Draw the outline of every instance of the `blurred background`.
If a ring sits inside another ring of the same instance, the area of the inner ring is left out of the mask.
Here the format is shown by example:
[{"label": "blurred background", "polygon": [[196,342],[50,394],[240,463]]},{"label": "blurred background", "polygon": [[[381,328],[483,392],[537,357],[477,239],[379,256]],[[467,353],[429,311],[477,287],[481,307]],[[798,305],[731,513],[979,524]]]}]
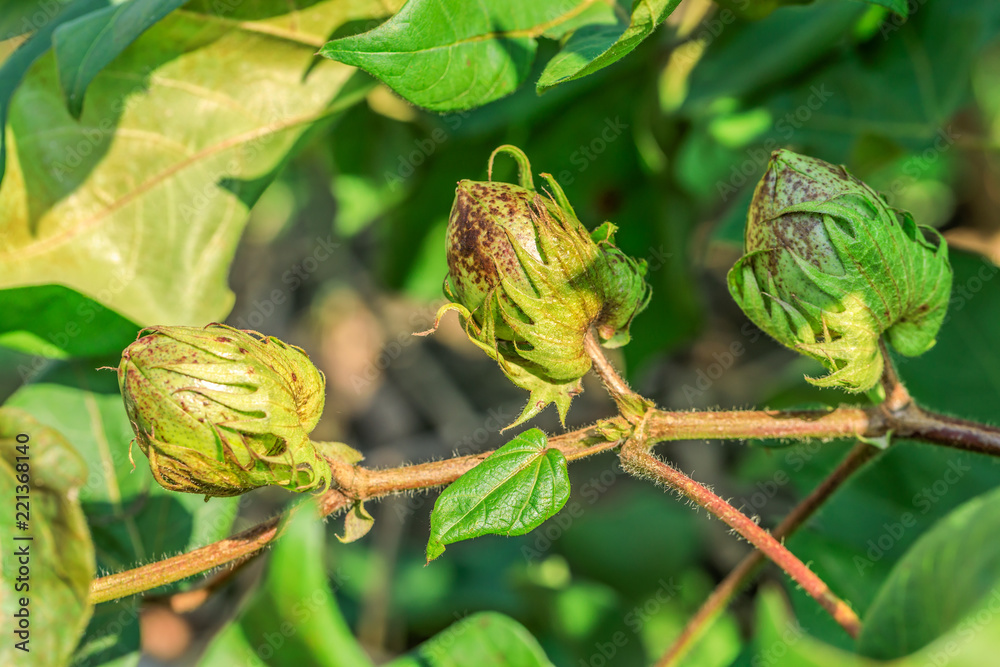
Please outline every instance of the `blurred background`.
[{"label": "blurred background", "polygon": [[[956,296],[936,349],[899,367],[913,394],[932,408],[995,422],[1000,396],[1000,281],[994,281],[1000,246],[1000,14],[991,2],[919,2],[905,22],[882,6],[846,0],[808,3],[684,0],[662,28],[618,64],[539,96],[531,86],[474,111],[441,116],[422,112],[379,85],[346,112],[312,132],[253,207],[228,277],[237,299],[226,323],[270,334],[306,349],[327,378],[326,411],[313,438],[343,441],[363,452],[368,466],[383,467],[483,451],[507,442],[498,430],[514,419],[527,397],[466,339],[452,314],[432,337],[411,336],[430,327],[443,298],[445,228],[457,180],[486,178],[487,156],[499,144],[512,143],[525,150],[535,171],[553,173],[588,228],[613,220],[620,248],[647,261],[654,299],[632,326],[633,342],[612,357],[638,391],[670,410],[802,407],[868,401],[804,383],[819,367],[774,343],[747,321],[726,292],[725,274],[740,254],[747,204],[772,150],[783,146],[846,166],[923,224],[942,229],[954,250]],[[713,587],[749,549],[722,525],[655,486],[629,479],[609,454],[570,465],[573,493],[566,510],[527,537],[485,537],[449,546],[445,556],[425,566],[424,550],[434,494],[402,495],[369,505],[375,527],[363,541],[340,545],[341,519],[327,522],[326,570],[346,620],[376,660],[394,657],[478,609],[502,611],[526,625],[558,666],[646,665],[661,653]],[[906,546],[945,512],[1000,481],[994,462],[907,443],[870,464],[788,545],[862,611]],[[770,528],[830,470],[853,443],[679,442],[658,447],[659,453]],[[143,605],[142,640],[144,665],[195,665],[216,632],[253,600],[266,567],[266,555],[241,569],[206,600],[151,596]],[[750,664],[753,587],[698,643],[688,665]],[[834,645],[848,645],[838,628],[773,570],[761,577],[785,585],[804,628]],[[614,413],[596,378],[588,377],[565,425],[570,430]],[[261,489],[240,499],[236,530],[270,516],[291,500],[286,492]],[[20,389],[26,365],[45,374],[48,362],[3,348],[3,397]],[[913,511],[920,526],[885,548],[878,539],[904,511]],[[956,460],[969,468],[961,483],[934,492],[943,469]],[[551,434],[562,431],[552,407],[530,423]],[[495,179],[514,179],[513,163],[500,160]],[[545,63],[558,44],[542,39],[537,63]],[[618,632],[627,639],[610,656],[601,652]]]}]

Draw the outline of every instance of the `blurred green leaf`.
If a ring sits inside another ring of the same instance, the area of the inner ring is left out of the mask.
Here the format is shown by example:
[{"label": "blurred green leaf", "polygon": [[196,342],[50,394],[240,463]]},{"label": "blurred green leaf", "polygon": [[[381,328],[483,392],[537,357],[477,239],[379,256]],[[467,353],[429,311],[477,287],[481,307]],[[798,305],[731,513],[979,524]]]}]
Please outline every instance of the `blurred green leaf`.
[{"label": "blurred green leaf", "polygon": [[5,306],[5,315],[0,324],[0,345],[35,355],[59,358],[96,356],[118,353],[136,338],[139,327],[113,311],[71,289],[57,285],[37,286],[0,290],[0,298]]},{"label": "blurred green leaf", "polygon": [[905,20],[909,15],[909,11],[908,0],[864,0],[868,3],[886,8],[894,12]]},{"label": "blurred green leaf", "polygon": [[546,435],[538,429],[531,429],[514,438],[446,488],[437,499],[431,515],[431,528],[427,548],[427,561],[433,560],[443,553],[447,544],[487,534],[520,535],[529,532],[559,511],[568,499],[570,490],[566,459],[559,450],[548,448]]},{"label": "blurred green leaf", "polygon": [[128,598],[102,603],[97,605],[71,662],[72,667],[135,667],[140,661],[140,601],[136,595]]},{"label": "blurred green leaf", "polygon": [[828,53],[833,45],[844,39],[848,30],[865,11],[864,4],[849,2],[817,2],[807,6],[782,7],[760,21],[749,23],[736,22],[731,16],[728,25],[719,22],[719,35],[711,44],[690,75],[688,96],[682,110],[690,113],[703,112],[706,106],[716,103],[721,98],[745,95],[804,70]]},{"label": "blurred green leaf", "polygon": [[[923,152],[924,164],[934,164],[942,153],[952,150],[961,131],[953,126],[952,117],[972,98],[970,69],[984,48],[1000,31],[1000,5],[989,0],[970,0],[962,3],[932,2],[924,4],[904,23],[888,18],[864,49],[844,49],[798,81],[775,91],[766,102],[777,122],[769,136],[773,141],[790,142],[807,147],[814,156],[851,166],[858,144],[872,136],[886,139],[912,153]],[[898,155],[881,146],[877,155],[886,162],[895,159]],[[921,164],[913,169],[918,176],[926,170]]]},{"label": "blurred green leaf", "polygon": [[[94,548],[76,493],[87,479],[86,464],[59,432],[44,425],[20,409],[0,407],[0,498],[10,514],[3,522],[0,534],[4,547],[1,577],[5,588],[0,604],[8,629],[0,646],[0,662],[7,665],[31,664],[40,667],[60,667],[66,664],[93,610],[87,598],[95,571]],[[15,520],[23,520],[24,527],[16,527]]]},{"label": "blurred green leaf", "polygon": [[[822,578],[864,616],[894,566],[925,531],[961,504],[1000,485],[1000,465],[993,458],[949,448],[899,440],[847,482],[807,525],[786,542],[791,550],[813,567]],[[996,423],[997,397],[1000,393],[1000,350],[991,341],[1000,339],[1000,322],[995,315],[1000,309],[1000,269],[983,258],[953,250],[949,255],[955,274],[949,311],[934,348],[918,358],[892,357],[910,393],[923,407],[968,419]],[[814,487],[835,463],[835,459],[821,456],[809,445],[803,445],[787,456],[774,459],[803,492]],[[795,591],[790,595],[803,623],[812,634],[843,648],[853,645],[839,627],[824,615],[813,613],[816,602]],[[777,478],[764,476],[764,484]]]},{"label": "blurred green leaf", "polygon": [[[1000,649],[1000,614],[997,615],[996,596],[1000,591],[994,587],[994,597],[964,618],[957,628],[918,652],[897,660],[883,661],[868,659],[824,643],[809,635],[790,612],[787,603],[775,588],[767,587],[759,598],[757,606],[757,630],[754,641],[754,649],[748,665],[770,664],[785,667],[924,667],[943,665],[950,667],[981,667],[994,664],[997,653]],[[935,610],[923,609],[926,614],[933,615]]]},{"label": "blurred green leaf", "polygon": [[59,78],[69,111],[74,118],[80,118],[85,90],[96,75],[145,31],[188,0],[128,0],[59,25],[53,35],[52,40],[59,71]]},{"label": "blurred green leaf", "polygon": [[[54,32],[60,25],[77,19],[106,6],[109,0],[80,0],[61,6],[54,0],[51,4],[43,7],[43,3],[39,2],[26,7],[24,3],[8,15],[9,8],[4,7],[1,15],[5,23],[9,20],[12,24],[0,25],[4,29],[0,35],[3,39],[25,33],[31,33],[27,40],[5,59],[0,59],[0,123],[0,185],[3,185],[7,167],[7,126],[13,94],[32,66],[51,46]],[[19,27],[16,22],[19,17],[22,21]]]},{"label": "blurred green leaf", "polygon": [[203,324],[225,318],[235,298],[225,282],[250,207],[307,130],[361,99],[373,82],[350,67],[315,58],[315,51],[336,27],[353,20],[380,16],[386,11],[381,2],[318,2],[290,13],[287,3],[271,0],[213,13],[200,13],[198,3],[166,17],[143,35],[91,81],[81,119],[73,120],[63,103],[55,57],[45,55],[33,68],[12,100],[8,136],[16,149],[7,153],[7,173],[0,194],[6,232],[0,252],[0,288],[53,283],[62,284],[140,324]]},{"label": "blurred green leaf", "polygon": [[499,667],[515,666],[520,667],[553,667],[538,643],[523,626],[506,616],[493,612],[480,612],[461,619],[439,634],[421,645],[410,654],[389,663],[386,667]]},{"label": "blurred green leaf", "polygon": [[269,667],[312,665],[319,667],[364,667],[373,664],[352,635],[337,606],[324,567],[324,525],[313,500],[299,504],[284,525],[283,531],[274,548],[263,583],[235,622],[226,628],[211,644],[199,664],[209,667],[225,664],[242,664],[250,654]]},{"label": "blurred green leaf", "polygon": [[228,534],[237,506],[237,498],[215,498],[206,503],[200,496],[168,492],[154,482],[140,449],[129,445],[134,437],[118,390],[116,373],[94,369],[98,362],[75,361],[60,364],[34,382],[19,389],[8,401],[7,405],[22,408],[43,423],[62,432],[86,461],[89,473],[79,491],[79,498],[88,520],[96,549],[98,567],[104,571],[121,571],[146,562],[203,546]]},{"label": "blurred green leaf", "polygon": [[617,22],[613,23],[592,23],[579,28],[572,33],[558,54],[550,60],[536,85],[538,92],[543,92],[557,85],[588,75],[613,63],[630,53],[661,24],[679,4],[681,0],[656,0],[646,1],[636,0],[633,4],[630,18],[626,19],[622,14],[624,7],[615,4]]},{"label": "blurred green leaf", "polygon": [[1000,600],[1000,545],[995,538],[1000,530],[1000,490],[972,499],[949,514],[923,535],[896,565],[866,614],[862,632],[858,640],[858,652],[873,658],[892,659],[916,652],[956,627],[960,621],[980,608],[985,601],[995,604]]}]

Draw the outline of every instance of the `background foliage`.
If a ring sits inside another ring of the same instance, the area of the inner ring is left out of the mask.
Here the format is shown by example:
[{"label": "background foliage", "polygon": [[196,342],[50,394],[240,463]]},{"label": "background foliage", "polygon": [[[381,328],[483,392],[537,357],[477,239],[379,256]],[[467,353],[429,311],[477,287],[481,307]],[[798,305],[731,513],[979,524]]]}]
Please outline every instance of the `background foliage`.
[{"label": "background foliage", "polygon": [[[305,348],[328,375],[327,410],[316,437],[349,442],[377,466],[494,448],[525,399],[449,322],[433,340],[409,336],[430,326],[445,272],[443,236],[457,179],[485,179],[486,156],[501,142],[522,146],[536,168],[556,176],[585,224],[615,221],[621,248],[649,261],[654,295],[620,361],[637,389],[671,409],[840,404],[846,395],[804,383],[818,368],[782,349],[749,324],[725,293],[725,272],[739,255],[747,203],[772,149],[784,146],[847,166],[922,223],[941,228],[952,245],[955,291],[937,346],[921,358],[896,361],[913,396],[932,409],[995,423],[1000,390],[1000,282],[994,280],[1000,258],[1000,8],[985,0],[754,2],[739,0],[631,3],[560,0],[466,3],[331,0],[290,4],[273,0],[0,2],[0,118],[3,122],[0,194],[0,385],[4,447],[19,419],[41,422],[47,448],[73,447],[47,489],[75,489],[72,504],[54,500],[35,520],[76,532],[85,515],[99,574],[202,546],[275,511],[290,499],[274,489],[210,502],[161,490],[136,449],[128,462],[131,433],[110,371],[142,325],[219,322],[272,334]],[[269,665],[302,664],[303,650],[318,664],[362,664],[356,639],[376,663],[483,664],[502,646],[521,652],[512,665],[637,665],[659,655],[714,584],[747,550],[722,528],[652,487],[626,479],[610,456],[569,466],[572,492],[561,513],[528,535],[458,542],[425,567],[431,497],[393,497],[372,508],[376,525],[365,540],[343,546],[301,510],[273,552],[204,599],[183,596],[190,584],[99,607],[60,605],[52,665],[77,641],[71,630],[90,620],[73,660],[78,665],[136,665],[141,658],[209,665],[257,659]],[[856,645],[785,579],[742,598],[689,657],[691,665],[853,665],[871,662],[989,664],[997,653],[1000,574],[993,537],[1000,470],[991,458],[904,442],[865,467],[788,545],[857,609],[870,628]],[[830,470],[850,443],[687,443],[661,448],[681,467],[771,526]],[[569,413],[572,425],[586,424],[614,410],[594,382]],[[558,423],[550,410],[531,424],[553,433]],[[79,591],[89,575],[83,562],[73,564]]]}]

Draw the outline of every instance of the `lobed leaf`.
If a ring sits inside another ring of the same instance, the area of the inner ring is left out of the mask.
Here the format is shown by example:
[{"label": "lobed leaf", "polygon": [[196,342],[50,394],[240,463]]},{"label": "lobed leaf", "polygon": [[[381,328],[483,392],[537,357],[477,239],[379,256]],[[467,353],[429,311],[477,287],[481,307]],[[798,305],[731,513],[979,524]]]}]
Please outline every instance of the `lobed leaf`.
[{"label": "lobed leaf", "polygon": [[69,111],[74,118],[80,118],[86,88],[97,74],[144,32],[188,0],[130,0],[120,4],[109,6],[60,25],[54,32],[52,40],[59,72],[59,78]]},{"label": "lobed leaf", "polygon": [[[269,0],[213,11],[214,2],[193,3],[152,26],[89,82],[85,107],[77,120],[65,108],[57,58],[51,53],[38,59],[13,96],[6,136],[12,147],[6,154],[6,176],[0,186],[4,231],[0,245],[0,289],[60,283],[139,325],[162,323],[200,325],[226,318],[235,297],[227,285],[228,270],[251,207],[309,130],[361,99],[373,84],[370,78],[349,67],[315,58],[315,52],[332,31],[353,20],[381,18],[393,3],[324,1],[293,10],[281,0]],[[27,44],[7,58],[3,70],[16,63]],[[80,323],[80,315],[67,311],[66,318]]]}]

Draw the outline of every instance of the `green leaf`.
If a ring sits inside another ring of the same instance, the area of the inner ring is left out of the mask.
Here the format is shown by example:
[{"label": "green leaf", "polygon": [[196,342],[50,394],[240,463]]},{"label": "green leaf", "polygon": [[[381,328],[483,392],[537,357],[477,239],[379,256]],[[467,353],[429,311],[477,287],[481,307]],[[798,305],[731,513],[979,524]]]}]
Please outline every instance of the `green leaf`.
[{"label": "green leaf", "polygon": [[93,615],[75,652],[71,663],[72,667],[135,667],[140,661],[140,602],[138,597],[133,597],[102,603],[96,606]]},{"label": "green leaf", "polygon": [[908,0],[865,0],[867,3],[887,8],[892,11],[904,19],[908,18],[909,14]]},{"label": "green leaf", "polygon": [[635,49],[679,4],[680,0],[635,0],[629,21],[618,15],[618,22],[613,24],[590,24],[575,31],[564,44],[560,52],[549,61],[537,84],[537,91],[541,93],[559,84],[586,76],[614,63]]},{"label": "green leaf", "polygon": [[262,586],[236,621],[222,632],[212,643],[199,664],[209,667],[225,664],[242,664],[248,649],[270,667],[313,665],[320,667],[364,667],[373,664],[355,639],[338,608],[324,567],[325,559],[324,525],[313,500],[298,505],[288,520],[271,556],[267,574]]},{"label": "green leaf", "polygon": [[[916,154],[936,145],[935,158],[953,147],[957,131],[952,126],[952,117],[971,100],[970,70],[984,47],[995,38],[1000,6],[988,0],[969,0],[961,3],[933,2],[924,4],[904,23],[890,18],[883,22],[871,43],[873,48],[862,53],[845,49],[790,85],[778,87],[766,103],[776,121],[769,140],[783,144],[791,141],[832,162],[852,162],[856,152],[876,138],[889,140],[876,144],[875,158],[884,161],[896,158],[887,146],[899,147]],[[915,161],[918,176],[926,171],[928,160]],[[774,33],[757,36],[764,41],[778,37]],[[831,3],[848,7],[853,3]]]},{"label": "green leaf", "polygon": [[863,4],[850,2],[826,2],[803,6],[782,7],[762,20],[746,24],[736,23],[726,28],[712,44],[692,71],[689,82],[690,92],[684,104],[684,111],[701,111],[706,106],[717,102],[721,97],[742,95],[771,84],[805,69],[828,53],[833,45],[844,38],[846,32],[866,10]]},{"label": "green leaf", "polygon": [[462,110],[482,105],[511,93],[526,79],[535,55],[538,37],[556,29],[594,4],[593,0],[572,0],[565,2],[550,0],[481,0],[474,2],[459,0],[409,0],[395,16],[369,32],[329,42],[320,51],[321,55],[362,68],[377,77],[410,102],[434,111]]},{"label": "green leaf", "polygon": [[[1000,486],[1000,466],[980,454],[897,439],[893,445],[851,478],[810,522],[787,541],[788,548],[813,567],[829,586],[845,598],[863,618],[892,569],[923,534],[958,506]],[[995,316],[1000,308],[1000,269],[985,259],[956,250],[949,255],[954,271],[954,287],[947,317],[939,333],[937,344],[926,355],[910,358],[893,355],[898,370],[914,399],[925,408],[968,419],[997,423],[996,398],[1000,389],[1000,349],[992,342],[1000,337],[1000,320]],[[803,495],[814,487],[835,467],[838,456],[817,444],[802,444],[780,456],[771,458]],[[790,592],[802,624],[815,635],[834,645],[853,648],[854,644],[828,615],[815,613],[815,601],[804,594]],[[779,503],[773,501],[763,506],[763,513],[778,520]],[[773,483],[775,470],[771,470],[762,483]],[[845,442],[839,452],[846,452],[851,443]]]},{"label": "green leaf", "polygon": [[[84,461],[60,433],[43,425],[22,410],[0,407],[0,499],[9,513],[0,526],[0,536],[4,551],[1,579],[5,588],[0,605],[7,629],[0,647],[0,663],[7,665],[28,664],[55,667],[65,665],[92,612],[88,597],[90,584],[95,572],[94,548],[77,495],[88,478]],[[18,528],[14,520],[24,520],[25,527]]]},{"label": "green leaf", "polygon": [[144,32],[172,11],[186,2],[186,0],[130,0],[120,4],[111,6],[60,25],[54,32],[53,43],[59,70],[59,80],[66,98],[67,107],[74,118],[79,118],[82,110],[84,94],[88,85],[98,73]]},{"label": "green leaf", "polygon": [[[63,23],[72,21],[107,5],[107,0],[81,0],[60,8],[56,2],[46,8],[42,8],[40,3],[31,8],[35,11],[22,17],[35,32],[0,65],[0,184],[1,186],[6,172],[7,152],[7,134],[6,130],[12,97],[14,93],[31,67],[51,46],[54,31]],[[12,37],[19,32],[16,26],[5,26],[3,38]],[[34,23],[36,15],[43,19],[39,25]],[[8,8],[3,8],[4,19]],[[55,8],[58,12],[53,14],[51,8]],[[17,18],[16,13],[10,18]]]},{"label": "green leaf", "polygon": [[76,121],[65,108],[56,59],[50,54],[37,61],[13,98],[7,136],[16,150],[8,151],[0,202],[6,232],[0,245],[0,288],[59,283],[139,324],[202,325],[226,317],[235,297],[226,284],[230,265],[250,207],[308,130],[361,99],[374,82],[352,68],[315,58],[315,51],[333,30],[349,21],[383,15],[383,3],[318,2],[289,14],[289,3],[272,0],[241,5],[234,14],[223,8],[219,16],[199,12],[197,4],[171,14],[145,33],[90,82],[82,117]]},{"label": "green leaf", "polygon": [[[755,650],[753,654],[757,664],[781,665],[781,667],[885,667],[928,667],[942,665],[950,667],[981,667],[994,664],[997,653],[1000,649],[1000,616],[997,612],[996,598],[984,603],[963,619],[956,629],[923,649],[902,659],[889,662],[870,659],[826,644],[807,633],[790,611],[786,602],[775,587],[766,587],[757,601],[757,632],[754,640]],[[923,613],[932,615],[939,610],[924,608]]]},{"label": "green leaf", "polygon": [[1000,595],[1000,543],[995,539],[1000,530],[1000,489],[971,500],[952,512],[922,536],[895,567],[868,610],[858,642],[858,653],[880,659],[892,659],[915,652],[949,631],[985,602]]},{"label": "green leaf", "polygon": [[570,488],[565,456],[558,450],[546,447],[548,439],[539,429],[532,429],[515,437],[453,483],[439,495],[431,515],[430,537],[427,546],[427,561],[433,560],[443,553],[447,544],[487,534],[520,535],[531,531],[560,510],[568,499]]},{"label": "green leaf", "polygon": [[0,290],[0,299],[5,305],[5,316],[0,322],[0,345],[35,355],[57,358],[95,356],[118,353],[136,338],[139,327],[113,311],[71,289],[57,285],[42,285],[28,287]]},{"label": "green leaf", "polygon": [[521,625],[507,616],[494,612],[480,612],[461,619],[407,655],[391,662],[385,667],[465,667],[474,665],[478,667],[506,667],[513,664],[519,667],[553,667],[534,637]]},{"label": "green leaf", "polygon": [[99,363],[77,361],[59,364],[32,384],[21,387],[6,404],[24,409],[41,422],[62,432],[86,461],[89,474],[78,495],[91,528],[99,567],[103,571],[121,571],[152,560],[197,548],[227,535],[237,508],[237,498],[215,498],[208,502],[199,496],[167,492],[153,480],[141,451],[130,444],[134,437],[118,390],[116,373],[93,369]]}]

